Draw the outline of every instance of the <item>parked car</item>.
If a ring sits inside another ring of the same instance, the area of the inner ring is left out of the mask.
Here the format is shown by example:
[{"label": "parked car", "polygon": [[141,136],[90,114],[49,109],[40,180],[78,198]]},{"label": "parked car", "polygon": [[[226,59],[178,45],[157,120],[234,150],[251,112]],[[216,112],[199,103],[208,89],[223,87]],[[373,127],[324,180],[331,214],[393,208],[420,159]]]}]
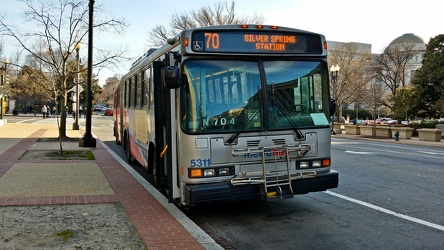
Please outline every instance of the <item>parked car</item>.
[{"label": "parked car", "polygon": [[[344,117],[340,117],[340,122],[341,124],[345,124],[345,118]],[[338,120],[336,116],[332,116],[331,119],[333,122],[337,122]]]},{"label": "parked car", "polygon": [[377,119],[376,120],[376,124],[396,124],[397,122],[398,121],[391,118],[379,118]]},{"label": "parked car", "polygon": [[400,122],[402,123],[400,124],[406,125],[410,125],[410,121],[409,120],[405,120]]},{"label": "parked car", "polygon": [[377,124],[375,125],[386,124],[396,124],[397,122],[398,121],[391,118],[379,118],[375,120],[365,120],[364,124],[366,125],[370,125]]},{"label": "parked car", "polygon": [[[356,125],[362,125],[366,124],[366,121],[361,119],[357,119],[359,120],[356,120]],[[354,125],[353,121],[352,122]]]},{"label": "parked car", "polygon": [[113,109],[112,108],[108,108],[104,111],[104,115],[107,116],[112,116],[113,114]]},{"label": "parked car", "polygon": [[93,109],[93,111],[105,111],[106,109],[106,107],[98,105],[95,105]]}]

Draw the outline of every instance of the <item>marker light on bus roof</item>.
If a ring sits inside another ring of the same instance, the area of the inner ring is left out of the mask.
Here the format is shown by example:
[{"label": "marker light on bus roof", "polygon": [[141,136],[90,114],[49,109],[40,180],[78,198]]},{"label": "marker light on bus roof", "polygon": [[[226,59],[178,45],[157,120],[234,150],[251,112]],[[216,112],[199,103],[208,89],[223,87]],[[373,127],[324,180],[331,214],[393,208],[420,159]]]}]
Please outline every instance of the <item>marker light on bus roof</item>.
[{"label": "marker light on bus roof", "polygon": [[188,37],[185,37],[184,44],[185,47],[188,47],[189,43],[189,41]]},{"label": "marker light on bus roof", "polygon": [[245,24],[241,25],[240,24],[240,28],[248,28],[249,26]]},{"label": "marker light on bus roof", "polygon": [[256,25],[255,27],[258,29],[263,29],[264,27],[264,25]]},{"label": "marker light on bus roof", "polygon": [[324,42],[324,49],[327,50],[328,46],[328,44],[325,40]]},{"label": "marker light on bus roof", "polygon": [[280,27],[276,26],[270,26],[271,29],[278,29]]}]

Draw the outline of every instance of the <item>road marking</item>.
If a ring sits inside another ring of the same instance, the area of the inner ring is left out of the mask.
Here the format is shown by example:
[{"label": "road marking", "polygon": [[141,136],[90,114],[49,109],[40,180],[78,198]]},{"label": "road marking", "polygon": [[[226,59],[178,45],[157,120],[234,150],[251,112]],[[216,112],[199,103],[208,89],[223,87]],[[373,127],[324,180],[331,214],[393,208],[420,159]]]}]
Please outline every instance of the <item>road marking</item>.
[{"label": "road marking", "polygon": [[437,155],[444,155],[444,153],[438,152],[423,151],[419,151],[417,152],[426,154]]},{"label": "road marking", "polygon": [[419,219],[403,214],[392,211],[372,204],[365,202],[349,197],[333,192],[327,190],[325,193],[343,199],[375,210],[391,215],[395,216],[399,218],[403,219],[423,225],[434,228],[439,230],[444,231],[444,226],[443,226],[426,221]]},{"label": "road marking", "polygon": [[345,153],[358,154],[369,155],[373,155],[376,153],[372,152],[362,152],[356,151],[346,150]]},{"label": "road marking", "polygon": [[32,119],[24,120],[16,122],[17,123],[27,123],[31,121],[33,123],[35,122],[33,121],[38,121],[42,119],[40,118],[41,119],[34,118]]},{"label": "road marking", "polygon": [[[343,145],[339,145],[338,147],[342,146],[345,147],[357,149],[370,150],[386,153],[395,154],[399,154],[424,157],[435,159],[444,159],[439,153],[434,155],[430,154],[421,154],[419,153],[423,151],[409,152],[396,151],[385,149],[381,149],[371,148],[359,146],[353,146]],[[426,151],[429,152],[431,151]]]}]

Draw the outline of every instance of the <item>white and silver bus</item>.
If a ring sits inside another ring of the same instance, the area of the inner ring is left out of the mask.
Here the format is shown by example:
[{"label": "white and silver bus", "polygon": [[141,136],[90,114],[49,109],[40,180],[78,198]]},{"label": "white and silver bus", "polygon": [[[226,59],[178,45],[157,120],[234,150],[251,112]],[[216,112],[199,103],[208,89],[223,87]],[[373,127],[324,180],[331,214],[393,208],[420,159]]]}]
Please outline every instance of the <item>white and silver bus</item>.
[{"label": "white and silver bus", "polygon": [[124,145],[128,162],[138,161],[154,177],[153,185],[166,193],[170,202],[188,206],[253,199],[269,199],[289,198],[295,195],[327,190],[338,186],[338,173],[331,169],[331,137],[330,118],[333,109],[329,95],[329,78],[327,60],[327,43],[323,35],[291,28],[262,25],[226,25],[185,30],[158,49],[150,50],[132,64],[129,72],[123,76],[115,91],[114,119],[114,132],[117,144]]}]

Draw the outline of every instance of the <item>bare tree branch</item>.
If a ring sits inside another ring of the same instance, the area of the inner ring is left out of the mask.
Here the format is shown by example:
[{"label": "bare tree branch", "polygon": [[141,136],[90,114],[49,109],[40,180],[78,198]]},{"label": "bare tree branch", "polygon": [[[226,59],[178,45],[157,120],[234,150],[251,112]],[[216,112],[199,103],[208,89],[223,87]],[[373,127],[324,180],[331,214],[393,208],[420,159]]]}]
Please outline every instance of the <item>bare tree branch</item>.
[{"label": "bare tree branch", "polygon": [[331,86],[331,92],[335,98],[338,106],[339,117],[342,117],[342,110],[343,106],[347,106],[352,103],[361,103],[365,92],[365,87],[368,79],[364,74],[366,65],[371,57],[370,51],[361,50],[356,43],[346,43],[330,50],[329,59],[329,65],[339,65],[340,67],[339,76],[335,84]]},{"label": "bare tree branch", "polygon": [[[23,49],[39,62],[38,68],[44,77],[39,78],[39,83],[51,93],[60,93],[62,101],[60,136],[65,138],[66,134],[66,123],[65,108],[67,104],[68,92],[75,84],[72,77],[77,73],[77,69],[72,62],[75,61],[75,52],[77,43],[81,43],[88,36],[89,6],[87,1],[77,0],[18,0],[25,5],[24,18],[30,24],[26,31],[22,33],[11,25],[6,24],[5,17],[0,18],[0,31],[4,34],[14,38]],[[111,32],[122,33],[127,25],[124,20],[119,20],[106,15],[100,14],[100,6],[95,6],[95,15],[94,28],[97,34],[101,32]],[[99,70],[104,67],[119,66],[121,59],[128,60],[124,55],[127,51],[119,51],[115,52],[96,49],[93,66]],[[34,72],[28,76],[32,77],[37,74]],[[48,85],[53,87],[48,89]],[[52,77],[46,77],[47,74]]]},{"label": "bare tree branch", "polygon": [[167,39],[179,34],[182,30],[200,27],[219,25],[238,24],[261,24],[265,22],[265,18],[255,13],[250,17],[240,17],[235,14],[235,2],[233,1],[229,4],[224,1],[222,2],[215,3],[211,6],[205,6],[198,9],[189,11],[190,12],[176,13],[178,12],[172,14],[169,28],[164,27],[163,25],[156,25],[154,29],[148,32],[149,37],[147,42],[148,46],[146,47],[163,45]]}]

